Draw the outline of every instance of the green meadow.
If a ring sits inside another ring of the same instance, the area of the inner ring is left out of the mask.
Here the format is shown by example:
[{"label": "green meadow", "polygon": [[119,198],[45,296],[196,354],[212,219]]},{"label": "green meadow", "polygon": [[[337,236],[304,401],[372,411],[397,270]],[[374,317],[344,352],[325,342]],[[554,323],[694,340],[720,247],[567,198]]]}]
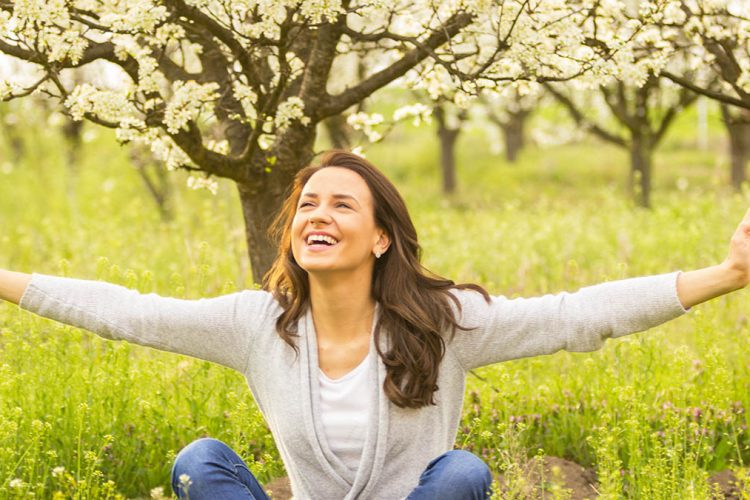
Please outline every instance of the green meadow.
[{"label": "green meadow", "polygon": [[[467,126],[458,143],[458,192],[448,197],[440,193],[438,145],[432,127],[399,127],[382,143],[368,147],[365,154],[402,189],[421,237],[426,268],[459,282],[477,282],[496,295],[529,296],[568,291],[609,280],[705,267],[723,261],[731,236],[750,203],[750,190],[738,195],[727,188],[729,168],[718,111],[711,109],[708,148],[699,148],[695,111],[690,109],[677,122],[655,157],[653,210],[635,208],[627,194],[627,153],[593,140],[547,147],[529,145],[515,165],[492,153],[482,124]],[[463,419],[455,445],[480,454],[505,481],[502,498],[569,498],[571,494],[548,477],[530,485],[527,472],[542,456],[561,457],[594,470],[601,498],[709,498],[715,493],[707,478],[718,471],[734,469],[746,496],[750,494],[744,471],[750,457],[747,410],[750,406],[750,294],[741,291],[695,307],[689,314],[652,330],[607,343],[598,353],[561,353],[486,367],[469,376]],[[43,319],[7,303],[0,305],[0,498],[65,498],[88,499],[170,497],[169,472],[174,455],[188,442],[206,435],[223,440],[239,451],[262,482],[286,475],[273,441],[241,375],[228,369],[186,357],[101,339],[90,333]],[[6,136],[0,136],[0,268],[107,281],[147,292],[190,299],[218,295],[253,286],[238,200],[233,185],[220,179],[218,194],[186,188],[186,172],[171,172],[173,219],[163,221],[137,172],[110,132],[87,124],[77,161],[70,165],[65,141],[55,128],[32,118],[19,121],[24,152],[16,159]]]}]

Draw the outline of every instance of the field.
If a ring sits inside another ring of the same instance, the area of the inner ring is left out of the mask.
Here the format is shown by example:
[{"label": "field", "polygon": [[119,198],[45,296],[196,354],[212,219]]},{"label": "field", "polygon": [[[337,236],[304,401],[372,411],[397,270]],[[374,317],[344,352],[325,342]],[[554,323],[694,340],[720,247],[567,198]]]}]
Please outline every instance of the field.
[{"label": "field", "polygon": [[[716,265],[725,257],[730,237],[749,204],[750,193],[736,194],[726,187],[729,168],[717,115],[712,109],[709,148],[698,148],[693,110],[683,115],[655,158],[653,210],[636,209],[626,195],[627,154],[593,140],[525,151],[516,165],[490,153],[486,137],[475,127],[459,139],[459,193],[446,198],[439,190],[437,143],[431,129],[401,128],[366,154],[400,186],[420,233],[426,267],[459,282],[478,282],[494,294],[530,296],[575,289],[608,280]],[[496,473],[504,473],[504,497],[571,496],[533,457],[561,457],[593,470],[601,498],[709,498],[714,492],[707,478],[718,471],[734,469],[745,495],[750,495],[750,478],[743,480],[750,455],[748,420],[750,374],[747,294],[746,290],[698,306],[685,316],[650,331],[607,343],[600,352],[582,354],[562,353],[482,368],[469,378],[463,422],[455,445],[482,455]],[[155,498],[169,494],[169,472],[175,452],[194,439],[208,435],[224,440],[240,452],[263,483],[285,474],[270,436],[241,375],[209,363],[101,339],[92,334],[40,318],[6,303],[0,306],[0,498]],[[186,189],[184,172],[172,172],[174,219],[163,221],[129,160],[108,131],[86,127],[78,162],[71,166],[62,137],[31,121],[23,130],[24,153],[15,161],[7,141],[0,143],[0,268],[109,281],[144,291],[185,298],[212,296],[254,286],[248,267],[241,214],[232,184],[220,180],[218,194]]]}]

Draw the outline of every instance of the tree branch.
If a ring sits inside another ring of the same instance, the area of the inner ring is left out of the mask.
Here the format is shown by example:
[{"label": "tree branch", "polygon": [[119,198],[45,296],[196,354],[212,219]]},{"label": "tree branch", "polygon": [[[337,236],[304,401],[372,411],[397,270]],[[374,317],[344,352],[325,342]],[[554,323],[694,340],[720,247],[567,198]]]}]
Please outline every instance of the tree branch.
[{"label": "tree branch", "polygon": [[622,147],[627,147],[627,143],[622,137],[612,134],[597,124],[586,118],[572,100],[559,91],[550,84],[544,84],[545,88],[564,106],[577,124],[590,131],[600,138],[606,141]]},{"label": "tree branch", "polygon": [[443,44],[458,34],[461,30],[472,22],[473,15],[463,12],[454,14],[443,27],[435,30],[430,35],[423,43],[424,47],[418,47],[412,50],[390,66],[372,75],[354,86],[335,96],[328,95],[324,99],[315,116],[319,120],[342,112],[351,106],[363,100],[377,90],[403,75],[430,55],[426,48],[434,49]]},{"label": "tree branch", "polygon": [[673,74],[667,71],[662,71],[660,75],[694,92],[714,100],[746,109],[750,109],[750,100],[747,101],[699,86],[693,83],[687,79]]},{"label": "tree branch", "polygon": [[251,86],[256,93],[261,93],[261,83],[254,71],[254,65],[249,52],[234,36],[233,32],[221,25],[203,12],[197,7],[189,6],[182,0],[166,0],[166,4],[174,8],[177,13],[193,21],[198,25],[205,29],[230,49],[232,53],[237,59],[243,69],[242,73],[246,76]]},{"label": "tree branch", "polygon": [[669,127],[679,111],[688,106],[697,99],[699,95],[685,88],[681,88],[680,91],[680,96],[677,103],[670,107],[662,119],[656,131],[653,136],[652,144],[655,148],[660,143]]}]

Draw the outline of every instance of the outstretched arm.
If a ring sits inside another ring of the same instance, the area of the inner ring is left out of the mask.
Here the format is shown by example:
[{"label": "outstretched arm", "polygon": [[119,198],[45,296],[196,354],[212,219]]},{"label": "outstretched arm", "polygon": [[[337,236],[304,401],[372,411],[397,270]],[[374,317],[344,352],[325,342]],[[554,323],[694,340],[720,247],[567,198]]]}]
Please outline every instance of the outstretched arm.
[{"label": "outstretched arm", "polygon": [[607,338],[614,338],[648,329],[680,316],[693,306],[729,292],[743,288],[750,282],[750,210],[748,210],[731,239],[728,256],[721,264],[687,272],[678,271],[660,275],[639,277],[609,282],[583,288],[575,293],[564,292],[540,297],[508,299],[502,296],[492,297],[488,304],[479,293],[468,291],[453,291],[463,306],[459,323],[475,329],[457,333],[450,346],[463,367],[469,369],[506,360],[552,353],[562,349],[573,351],[590,351],[599,349]]},{"label": "outstretched arm", "polygon": [[0,268],[0,300],[3,300],[18,304],[31,279],[31,275],[23,273],[4,270]]},{"label": "outstretched arm", "polygon": [[746,287],[750,281],[750,210],[749,208],[731,239],[728,257],[721,264],[693,271],[684,272],[679,275],[677,283],[677,294],[684,307],[688,308],[716,297]]},{"label": "outstretched arm", "polygon": [[257,290],[244,290],[216,297],[189,300],[160,296],[154,293],[144,293],[108,282],[49,276],[36,273],[29,276],[5,271],[0,277],[6,300],[17,302],[20,307],[43,317],[88,330],[108,339],[121,340],[211,361],[241,371],[246,367],[250,347],[265,318],[274,312],[275,301],[268,292]]}]

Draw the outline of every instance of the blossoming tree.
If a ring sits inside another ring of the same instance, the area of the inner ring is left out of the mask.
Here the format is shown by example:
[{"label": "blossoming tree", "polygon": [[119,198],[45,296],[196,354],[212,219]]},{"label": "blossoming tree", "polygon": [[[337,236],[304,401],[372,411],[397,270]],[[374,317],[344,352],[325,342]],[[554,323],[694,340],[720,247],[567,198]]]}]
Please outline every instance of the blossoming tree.
[{"label": "blossoming tree", "polygon": [[[600,41],[590,17],[603,8],[600,0],[466,0],[455,2],[384,0],[376,2],[368,0],[147,0],[98,2],[93,0],[1,0],[0,5],[0,51],[36,65],[39,77],[29,86],[8,79],[0,82],[0,98],[9,99],[41,91],[64,103],[72,117],[115,129],[120,142],[145,143],[172,168],[186,169],[203,176],[202,183],[211,183],[213,176],[234,180],[241,200],[254,279],[259,282],[276,254],[266,232],[295,173],[313,158],[317,124],[362,102],[380,89],[407,76],[414,87],[429,88],[442,74],[464,94],[492,87],[501,81],[514,79],[563,80],[582,74],[601,53],[623,45],[639,27],[633,25]],[[72,85],[63,78],[66,70],[94,63],[122,72],[124,84],[113,87],[90,81]],[[350,57],[363,59],[367,70],[360,75],[345,75]]]},{"label": "blossoming tree", "polygon": [[670,10],[670,14],[656,21],[668,35],[668,39],[690,64],[677,68],[667,67],[660,73],[665,77],[690,90],[721,103],[722,114],[729,136],[731,163],[730,179],[734,188],[739,189],[747,177],[746,168],[750,153],[750,2],[739,0],[708,1],[704,0],[684,0],[679,3],[679,8]]}]

